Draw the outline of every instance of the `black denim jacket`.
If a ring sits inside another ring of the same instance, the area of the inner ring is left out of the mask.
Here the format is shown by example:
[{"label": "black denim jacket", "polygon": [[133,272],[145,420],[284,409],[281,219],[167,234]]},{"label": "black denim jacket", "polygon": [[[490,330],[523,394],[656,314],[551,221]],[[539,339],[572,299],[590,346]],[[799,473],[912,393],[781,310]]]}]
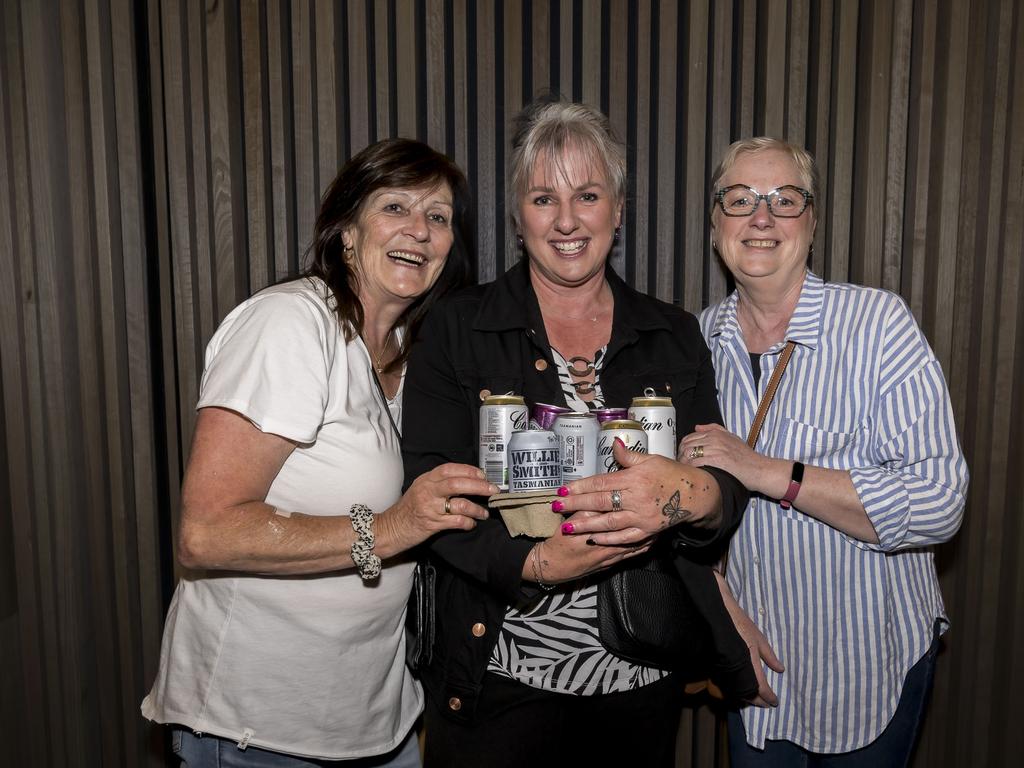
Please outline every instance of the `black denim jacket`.
[{"label": "black denim jacket", "polygon": [[[411,353],[404,387],[403,448],[406,487],[421,474],[446,461],[477,464],[479,409],[483,392],[522,394],[528,402],[560,403],[563,396],[525,260],[492,283],[467,289],[438,304],[427,318]],[[455,719],[471,722],[479,690],[508,607],[538,594],[536,586],[521,579],[523,564],[535,541],[510,537],[497,514],[471,531],[441,533],[428,543],[430,559],[438,569],[435,600],[437,638],[431,662],[420,671],[426,690]],[[721,423],[712,362],[695,317],[684,311],[636,292],[608,268],[605,274],[614,295],[613,329],[600,376],[605,405],[626,407],[648,387],[672,399],[676,409],[678,438],[690,433],[697,423]],[[678,526],[665,534],[674,537],[677,567],[713,633],[717,657],[706,662],[725,692],[747,697],[757,690],[748,650],[730,623],[708,563],[738,524],[748,499],[747,490],[728,473],[712,468],[723,499],[723,524],[716,532]]]}]

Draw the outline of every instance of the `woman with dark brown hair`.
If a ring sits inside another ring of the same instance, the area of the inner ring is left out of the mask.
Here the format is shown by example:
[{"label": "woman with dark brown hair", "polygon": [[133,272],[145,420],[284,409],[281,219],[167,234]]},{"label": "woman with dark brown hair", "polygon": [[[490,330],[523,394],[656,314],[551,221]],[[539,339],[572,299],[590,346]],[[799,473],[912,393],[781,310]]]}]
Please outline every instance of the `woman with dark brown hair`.
[{"label": "woman with dark brown hair", "polygon": [[175,725],[172,741],[184,767],[243,765],[308,766],[341,759],[346,765],[406,767],[419,765],[417,742],[409,733],[422,708],[422,691],[405,666],[404,615],[415,566],[401,554],[439,530],[472,528],[488,513],[464,497],[496,491],[475,467],[448,463],[424,475],[403,494],[399,441],[405,360],[423,314],[437,297],[466,281],[469,271],[467,227],[468,193],[463,173],[447,158],[420,142],[398,139],[375,143],[348,161],[325,195],[316,224],[312,266],[302,278],[270,287],[244,302],[227,316],[208,345],[195,434],[183,485],[178,558],[190,572],[179,583],[167,617],[159,674],[141,709],[152,720]]}]

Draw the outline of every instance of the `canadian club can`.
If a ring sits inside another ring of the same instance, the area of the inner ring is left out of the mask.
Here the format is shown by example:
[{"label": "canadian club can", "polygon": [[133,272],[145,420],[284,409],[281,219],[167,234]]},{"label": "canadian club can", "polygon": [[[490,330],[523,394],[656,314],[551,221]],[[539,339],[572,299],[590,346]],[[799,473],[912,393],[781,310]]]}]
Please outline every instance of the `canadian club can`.
[{"label": "canadian club can", "polygon": [[589,413],[570,412],[559,414],[555,419],[552,430],[559,437],[561,453],[563,483],[597,474],[597,446],[600,426],[596,417]]},{"label": "canadian club can", "polygon": [[644,396],[633,398],[629,413],[629,418],[639,423],[647,436],[647,447],[650,454],[662,456],[672,459],[676,458],[676,412],[670,397],[656,397],[653,390],[646,390]]},{"label": "canadian club can", "polygon": [[508,490],[508,475],[507,452],[512,434],[528,429],[528,409],[522,396],[510,395],[491,395],[486,398],[481,407],[479,417],[479,450],[478,465],[485,473],[487,480],[498,486],[502,490]]},{"label": "canadian club can", "polygon": [[627,450],[636,453],[647,453],[647,437],[640,424],[632,420],[611,420],[602,424],[598,441],[597,474],[604,474],[622,469],[615,460],[613,454],[614,439],[618,438],[623,441]]},{"label": "canadian club can", "polygon": [[554,491],[562,485],[562,476],[559,438],[550,430],[529,430],[513,433],[509,442],[508,455],[509,490],[513,493],[521,493],[543,491]]}]

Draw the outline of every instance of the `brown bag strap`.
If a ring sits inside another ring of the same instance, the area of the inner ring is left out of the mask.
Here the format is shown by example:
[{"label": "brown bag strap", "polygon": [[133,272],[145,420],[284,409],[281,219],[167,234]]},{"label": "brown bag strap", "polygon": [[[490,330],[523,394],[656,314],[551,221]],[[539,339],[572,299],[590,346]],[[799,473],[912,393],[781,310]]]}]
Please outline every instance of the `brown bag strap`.
[{"label": "brown bag strap", "polygon": [[[782,376],[796,346],[794,341],[790,340],[786,345],[774,369],[764,394],[761,399],[746,441],[749,447],[753,449],[756,443],[766,418],[767,412],[775,396],[781,381]],[[728,560],[728,549],[722,556],[719,568],[721,574],[725,576]]]},{"label": "brown bag strap", "polygon": [[760,403],[746,440],[749,447],[754,448],[766,417],[768,409],[774,398],[780,383],[783,374],[795,347],[795,342],[788,341],[773,372]]}]

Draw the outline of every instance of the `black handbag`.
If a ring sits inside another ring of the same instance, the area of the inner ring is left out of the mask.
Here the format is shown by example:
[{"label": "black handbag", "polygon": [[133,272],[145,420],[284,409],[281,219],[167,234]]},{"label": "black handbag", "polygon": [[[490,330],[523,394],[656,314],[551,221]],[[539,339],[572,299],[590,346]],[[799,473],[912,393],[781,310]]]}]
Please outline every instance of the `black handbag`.
[{"label": "black handbag", "polygon": [[417,671],[430,664],[435,640],[435,596],[436,568],[426,560],[419,560],[415,567],[413,585],[407,609],[406,624],[406,663],[412,671]]},{"label": "black handbag", "polygon": [[693,601],[667,551],[659,548],[626,564],[599,583],[597,593],[597,611],[599,638],[602,644],[616,656],[641,665],[686,673],[689,669],[696,674],[706,674],[708,660],[713,652],[710,627]]}]

